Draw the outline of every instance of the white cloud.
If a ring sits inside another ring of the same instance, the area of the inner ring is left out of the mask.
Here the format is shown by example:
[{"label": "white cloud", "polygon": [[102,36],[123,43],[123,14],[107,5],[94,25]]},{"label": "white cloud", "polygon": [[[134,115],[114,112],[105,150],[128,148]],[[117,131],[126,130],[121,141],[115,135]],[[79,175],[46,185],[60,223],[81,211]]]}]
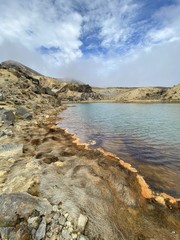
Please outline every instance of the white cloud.
[{"label": "white cloud", "polygon": [[81,52],[79,48],[82,44],[79,38],[81,33],[81,29],[82,19],[81,15],[76,12],[71,11],[70,7],[67,12],[66,7],[63,12],[58,12],[58,6],[60,7],[60,1],[57,7],[53,5],[51,1],[39,1],[33,0],[28,3],[27,0],[24,5],[21,0],[17,0],[13,1],[9,0],[5,0],[1,5],[0,26],[0,34],[1,38],[8,39],[15,42],[19,42],[26,47],[33,50],[42,47],[42,46],[48,48],[54,47],[60,49],[60,54],[55,53],[50,56],[46,56],[49,60],[53,60],[59,63],[62,61],[70,61],[77,57],[81,56]]},{"label": "white cloud", "polygon": [[[180,1],[178,0],[174,5],[163,7],[153,12],[149,19],[145,19],[137,20],[143,10],[146,1],[127,0],[98,0],[94,1],[84,0],[45,0],[39,1],[33,0],[29,1],[13,0],[0,0],[1,15],[0,16],[0,61],[11,59],[19,61],[45,74],[57,77],[69,77],[86,82],[93,85],[102,86],[130,86],[153,85],[172,85],[180,82],[179,58],[180,46]],[[105,55],[98,47],[105,49]],[[140,36],[138,41],[137,38],[136,33]],[[82,51],[84,46],[86,50]],[[85,51],[89,51],[88,55]]]}]

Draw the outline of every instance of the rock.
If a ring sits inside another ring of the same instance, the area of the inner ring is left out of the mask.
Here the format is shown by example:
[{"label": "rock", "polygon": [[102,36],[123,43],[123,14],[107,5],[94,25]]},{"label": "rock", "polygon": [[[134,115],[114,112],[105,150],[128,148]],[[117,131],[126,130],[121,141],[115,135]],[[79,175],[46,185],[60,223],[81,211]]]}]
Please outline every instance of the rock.
[{"label": "rock", "polygon": [[89,240],[89,238],[83,235],[80,235],[78,238],[78,240]]},{"label": "rock", "polygon": [[0,131],[0,138],[6,135],[4,131]]},{"label": "rock", "polygon": [[56,212],[58,211],[58,206],[56,205],[53,206],[53,211]]},{"label": "rock", "polygon": [[87,216],[80,214],[78,220],[78,222],[77,227],[78,231],[83,232],[88,221],[88,220]]},{"label": "rock", "polygon": [[37,230],[35,235],[35,239],[38,240],[44,239],[46,232],[46,222],[45,218],[43,218]]},{"label": "rock", "polygon": [[15,120],[15,118],[14,114],[12,110],[6,110],[4,109],[0,111],[0,115],[1,119],[4,123],[4,124],[9,125],[13,124]]},{"label": "rock", "polygon": [[8,143],[6,144],[1,144],[0,147],[0,157],[4,157],[9,158],[7,157],[21,156],[23,153],[23,144],[15,143]]},{"label": "rock", "polygon": [[37,228],[39,225],[40,220],[38,216],[34,217],[32,217],[27,220],[29,221],[27,221],[30,228],[32,228],[37,229]]},{"label": "rock", "polygon": [[27,114],[23,115],[23,118],[26,119],[31,120],[32,118],[32,114],[30,113],[25,113]]},{"label": "rock", "polygon": [[22,107],[20,107],[16,109],[16,116],[20,117],[21,118],[28,119],[32,119],[32,114],[28,112],[28,110]]},{"label": "rock", "polygon": [[68,230],[67,229],[63,229],[62,231],[62,235],[65,240],[70,240],[71,238],[71,236]]},{"label": "rock", "polygon": [[59,220],[59,224],[62,225],[66,224],[65,223],[65,217],[64,216],[60,216]]},{"label": "rock", "polygon": [[52,207],[48,201],[40,198],[34,197],[26,193],[13,193],[11,194],[1,194],[0,197],[0,227],[12,227],[16,225],[19,219],[26,219],[26,220],[36,211],[40,215],[44,215],[48,214],[52,211]]},{"label": "rock", "polygon": [[77,239],[78,235],[76,233],[72,233],[71,237],[72,235],[72,239]]},{"label": "rock", "polygon": [[4,94],[2,93],[4,92],[0,92],[0,101],[5,101],[5,99],[6,99]]}]

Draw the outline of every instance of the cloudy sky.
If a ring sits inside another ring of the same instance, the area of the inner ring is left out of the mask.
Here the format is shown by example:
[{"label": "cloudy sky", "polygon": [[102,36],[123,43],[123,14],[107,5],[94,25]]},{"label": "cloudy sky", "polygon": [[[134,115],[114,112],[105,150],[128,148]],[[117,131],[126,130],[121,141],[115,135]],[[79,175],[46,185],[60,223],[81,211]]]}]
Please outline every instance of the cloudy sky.
[{"label": "cloudy sky", "polygon": [[169,86],[180,83],[180,0],[22,0],[0,0],[0,61],[4,61],[10,59],[18,61],[46,75],[62,78],[63,77],[76,79],[95,86],[164,86]]}]

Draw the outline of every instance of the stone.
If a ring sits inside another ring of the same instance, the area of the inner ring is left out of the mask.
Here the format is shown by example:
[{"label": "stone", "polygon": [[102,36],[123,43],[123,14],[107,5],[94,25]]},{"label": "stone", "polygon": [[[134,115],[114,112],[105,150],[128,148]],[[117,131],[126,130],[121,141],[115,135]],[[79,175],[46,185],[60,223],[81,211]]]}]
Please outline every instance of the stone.
[{"label": "stone", "polygon": [[77,227],[78,231],[83,232],[88,221],[88,220],[87,216],[80,214],[78,220]]},{"label": "stone", "polygon": [[71,237],[72,235],[72,239],[77,239],[78,235],[76,233],[72,233]]},{"label": "stone", "polygon": [[71,227],[72,225],[70,221],[67,221],[66,224],[66,226]]},{"label": "stone", "polygon": [[65,217],[64,216],[60,216],[59,220],[59,224],[62,225],[66,224],[65,223]]},{"label": "stone", "polygon": [[0,138],[6,135],[4,131],[0,131]]},{"label": "stone", "polygon": [[40,220],[38,216],[34,217],[29,218],[27,222],[28,222],[29,227],[36,229],[37,229],[37,228],[39,225]]},{"label": "stone", "polygon": [[78,240],[89,240],[89,238],[83,235],[80,235],[78,238]]},{"label": "stone", "polygon": [[12,110],[6,110],[4,109],[0,111],[1,120],[5,123],[3,124],[9,125],[14,124],[15,118],[14,114]]},{"label": "stone", "polygon": [[53,218],[54,220],[58,220],[59,218],[59,214],[57,213],[55,214],[54,214]]},{"label": "stone", "polygon": [[58,206],[56,205],[53,206],[53,211],[56,212],[58,211]]},{"label": "stone", "polygon": [[35,239],[38,240],[44,239],[46,232],[46,222],[45,218],[43,218],[37,230],[35,235]]},{"label": "stone", "polygon": [[16,116],[18,116],[20,118],[28,119],[32,119],[32,114],[28,112],[28,110],[22,107],[20,107],[16,109]]},{"label": "stone", "polygon": [[69,230],[63,229],[62,232],[62,237],[66,240],[70,240],[71,238],[71,236],[69,232],[67,231]]},{"label": "stone", "polygon": [[45,215],[50,213],[52,211],[52,207],[48,201],[47,200],[36,197],[31,196],[30,194],[24,193],[12,193],[10,194],[0,194],[0,227],[14,227],[20,219],[25,219],[27,220],[35,211],[41,215]]},{"label": "stone", "polygon": [[27,114],[23,115],[23,118],[26,119],[31,120],[32,118],[32,114],[30,113],[25,113]]},{"label": "stone", "polygon": [[17,156],[21,156],[23,153],[23,144],[17,143],[8,143],[6,144],[1,144],[0,147],[0,157],[5,157],[5,158]]}]

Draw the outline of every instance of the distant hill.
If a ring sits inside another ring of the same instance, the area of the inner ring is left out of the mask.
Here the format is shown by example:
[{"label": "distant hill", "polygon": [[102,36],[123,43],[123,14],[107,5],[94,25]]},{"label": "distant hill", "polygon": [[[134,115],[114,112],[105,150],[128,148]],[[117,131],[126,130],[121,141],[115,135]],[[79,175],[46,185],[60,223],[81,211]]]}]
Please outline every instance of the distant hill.
[{"label": "distant hill", "polygon": [[98,101],[121,102],[180,102],[180,83],[172,87],[136,87],[132,88],[128,87],[122,87],[100,88],[92,87],[79,81],[73,79],[63,78],[53,78],[45,76],[22,64],[16,61],[8,60],[0,64],[0,68],[8,71],[14,75],[19,79],[30,79],[35,82],[38,81],[42,88],[49,88],[60,98],[65,101],[77,102],[82,101]]},{"label": "distant hill", "polygon": [[36,71],[16,61],[10,60],[6,60],[8,61],[5,61],[0,64],[2,68],[10,69],[10,68],[14,69],[19,70],[26,73],[27,74],[32,76],[34,75],[43,76],[43,75]]}]

